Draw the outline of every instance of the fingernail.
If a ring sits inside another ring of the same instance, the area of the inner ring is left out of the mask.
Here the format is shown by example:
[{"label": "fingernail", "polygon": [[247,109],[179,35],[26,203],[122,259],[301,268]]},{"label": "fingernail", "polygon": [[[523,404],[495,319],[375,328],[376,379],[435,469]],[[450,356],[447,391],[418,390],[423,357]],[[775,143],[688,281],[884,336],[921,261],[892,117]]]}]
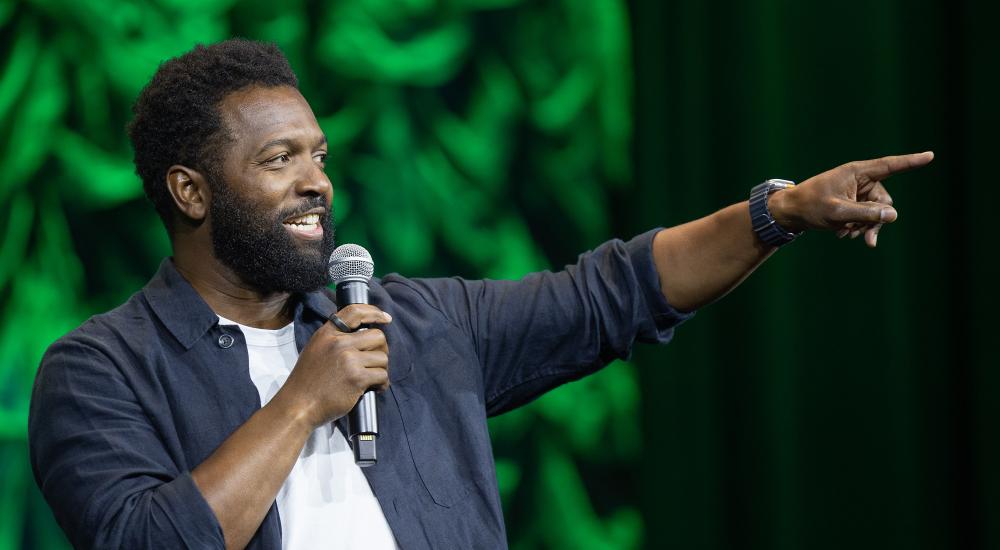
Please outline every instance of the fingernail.
[{"label": "fingernail", "polygon": [[383,315],[386,320],[387,321],[391,322],[392,320],[392,316],[385,312],[383,312]]},{"label": "fingernail", "polygon": [[872,239],[872,243],[873,247],[877,246],[878,233],[874,233]]}]

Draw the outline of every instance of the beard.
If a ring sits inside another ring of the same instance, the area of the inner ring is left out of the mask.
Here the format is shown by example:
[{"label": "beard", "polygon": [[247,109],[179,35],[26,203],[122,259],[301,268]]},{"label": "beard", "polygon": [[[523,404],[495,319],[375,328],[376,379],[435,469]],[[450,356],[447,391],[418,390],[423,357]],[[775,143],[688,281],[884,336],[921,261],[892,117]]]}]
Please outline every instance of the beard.
[{"label": "beard", "polygon": [[[248,199],[237,195],[226,182],[220,178],[208,177],[213,197],[209,206],[211,219],[211,238],[215,256],[245,282],[262,293],[287,292],[308,292],[324,287],[329,283],[328,262],[335,245],[333,222],[324,197],[316,196],[303,200],[301,204],[277,213],[266,211]],[[298,215],[317,207],[327,209],[320,216],[320,224],[323,229],[323,239],[312,241],[295,239],[281,222],[292,216]]]}]

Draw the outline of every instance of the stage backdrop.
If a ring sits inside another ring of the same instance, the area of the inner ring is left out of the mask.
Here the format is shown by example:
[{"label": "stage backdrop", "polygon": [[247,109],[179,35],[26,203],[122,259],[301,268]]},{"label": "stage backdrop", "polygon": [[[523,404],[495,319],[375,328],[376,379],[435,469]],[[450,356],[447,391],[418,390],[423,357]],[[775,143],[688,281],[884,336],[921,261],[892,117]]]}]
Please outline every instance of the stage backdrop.
[{"label": "stage backdrop", "polygon": [[679,223],[741,199],[766,176],[800,179],[848,160],[930,148],[939,154],[931,168],[889,182],[901,220],[883,231],[877,252],[825,235],[809,235],[781,252],[733,295],[699,313],[667,348],[640,348],[634,357],[490,422],[511,545],[517,549],[715,548],[984,548],[1000,546],[999,444],[991,436],[1000,382],[987,350],[995,307],[992,216],[997,200],[988,137],[997,124],[995,63],[994,8],[926,0],[826,5],[760,0],[741,2],[582,0],[106,1],[31,0],[0,5],[0,549],[67,547],[31,477],[24,434],[33,373],[46,346],[89,316],[116,306],[149,278],[170,245],[135,176],[124,130],[131,102],[162,60],[201,44],[236,36],[275,41],[288,56],[330,142],[339,241],[360,243],[372,251],[379,274],[513,278],[533,270],[558,268],[608,238]]}]

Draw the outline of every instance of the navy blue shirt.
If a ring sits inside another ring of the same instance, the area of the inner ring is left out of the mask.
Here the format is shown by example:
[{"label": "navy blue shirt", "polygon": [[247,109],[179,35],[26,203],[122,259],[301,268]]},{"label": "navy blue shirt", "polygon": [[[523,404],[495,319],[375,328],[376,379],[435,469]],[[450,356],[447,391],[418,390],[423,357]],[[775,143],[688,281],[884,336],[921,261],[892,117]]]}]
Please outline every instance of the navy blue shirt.
[{"label": "navy blue shirt", "polygon": [[[563,271],[532,274],[519,281],[471,281],[460,279],[408,279],[394,274],[371,282],[371,301],[395,319],[385,329],[390,352],[390,390],[379,396],[379,464],[363,470],[401,548],[506,548],[505,531],[486,419],[530,401],[551,388],[593,372],[614,359],[626,357],[635,341],[668,342],[675,326],[689,316],[673,310],[663,298],[651,253],[653,230],[626,243],[613,240],[586,254]],[[29,416],[29,440],[34,476],[62,528],[77,548],[224,548],[223,534],[215,517],[189,474],[260,407],[259,395],[249,375],[248,354],[242,331],[219,324],[216,315],[167,259],[152,280],[122,306],[91,319],[52,345],[44,356],[36,378]],[[297,346],[300,350],[336,307],[327,289],[296,297],[294,316]],[[281,535],[277,507],[273,504],[248,548],[281,550]]]}]

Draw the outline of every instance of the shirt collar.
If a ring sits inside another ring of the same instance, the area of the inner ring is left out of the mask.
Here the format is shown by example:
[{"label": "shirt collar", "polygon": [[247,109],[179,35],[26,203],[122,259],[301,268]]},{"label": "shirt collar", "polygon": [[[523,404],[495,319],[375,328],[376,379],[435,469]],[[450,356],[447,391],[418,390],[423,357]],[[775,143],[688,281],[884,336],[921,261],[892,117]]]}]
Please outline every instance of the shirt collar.
[{"label": "shirt collar", "polygon": [[334,300],[331,298],[329,289],[323,289],[303,294],[296,305],[295,314],[296,319],[300,318],[304,309],[313,313],[325,319],[338,310]]},{"label": "shirt collar", "polygon": [[[187,350],[210,329],[218,323],[218,316],[208,305],[191,285],[176,269],[171,258],[164,258],[157,272],[142,291],[155,314],[182,346]],[[302,294],[294,307],[294,320],[298,322],[306,311],[325,319],[336,310],[336,306],[326,292],[321,290]]]}]

